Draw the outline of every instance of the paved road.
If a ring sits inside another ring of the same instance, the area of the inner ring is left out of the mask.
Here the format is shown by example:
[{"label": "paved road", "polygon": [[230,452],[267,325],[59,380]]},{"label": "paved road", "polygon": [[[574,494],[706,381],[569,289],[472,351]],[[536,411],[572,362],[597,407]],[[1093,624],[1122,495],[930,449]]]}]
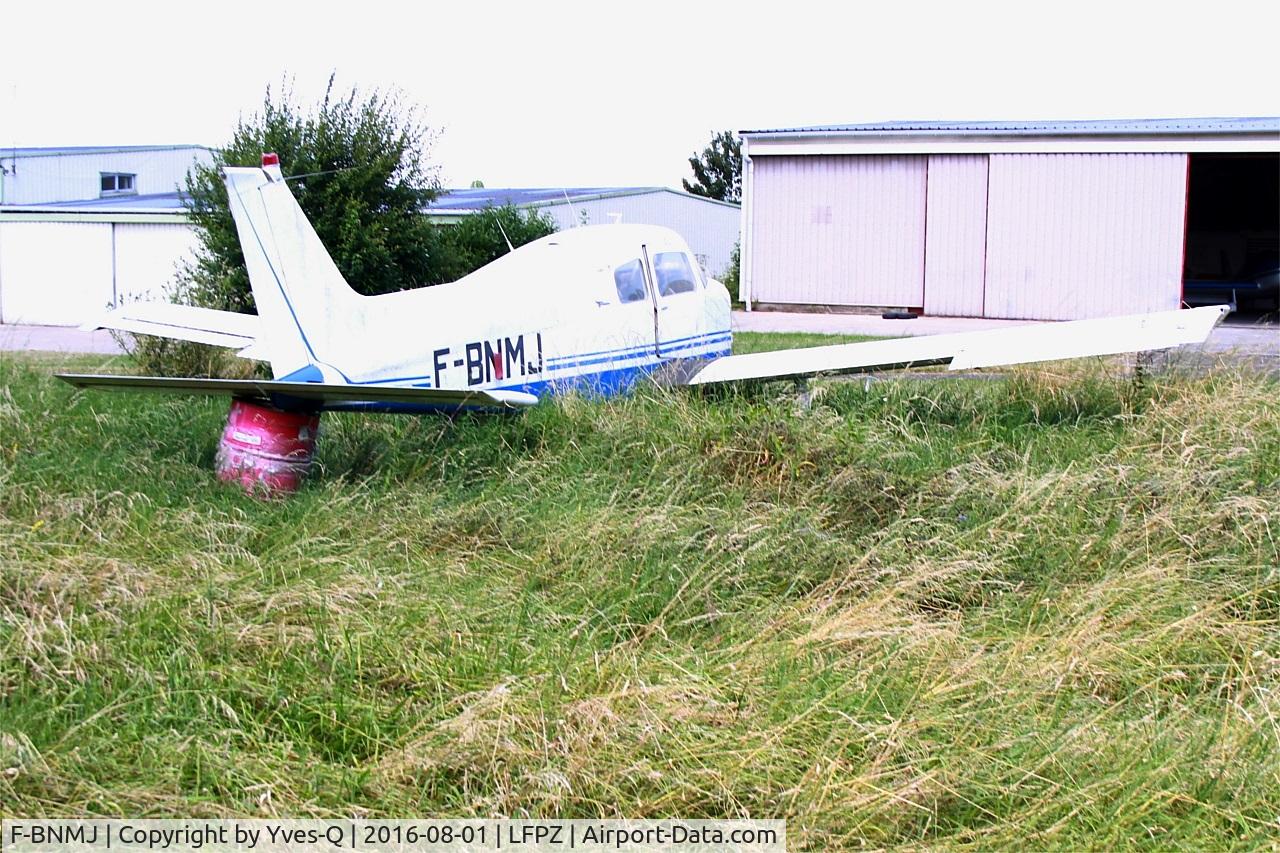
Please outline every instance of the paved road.
[{"label": "paved road", "polygon": [[0,351],[39,351],[67,353],[119,354],[123,351],[107,331],[86,332],[74,327],[63,327],[20,325],[0,325]]},{"label": "paved road", "polygon": [[850,334],[892,337],[917,336],[966,332],[1025,325],[1028,321],[1021,321],[936,317],[920,317],[910,320],[887,320],[878,315],[766,311],[735,311],[732,316],[733,331],[764,332],[806,332],[832,334]]},{"label": "paved road", "polygon": [[[799,313],[757,311],[733,313],[732,324],[735,331],[806,332],[875,335],[893,337],[940,334],[1017,326],[1026,322],[959,318],[921,317],[911,320],[886,320],[877,315]],[[27,350],[78,353],[116,354],[123,351],[107,331],[85,332],[75,328],[17,325],[0,325],[0,350],[13,351]],[[1232,318],[1216,329],[1205,346],[1205,350],[1214,353],[1237,352],[1274,361],[1280,371],[1280,326],[1251,324],[1248,318]]]}]

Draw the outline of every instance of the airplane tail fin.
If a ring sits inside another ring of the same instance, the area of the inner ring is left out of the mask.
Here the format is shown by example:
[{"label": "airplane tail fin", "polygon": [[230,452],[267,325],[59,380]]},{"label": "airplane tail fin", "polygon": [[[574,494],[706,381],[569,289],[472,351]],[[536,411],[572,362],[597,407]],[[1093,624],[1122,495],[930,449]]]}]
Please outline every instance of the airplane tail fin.
[{"label": "airplane tail fin", "polygon": [[328,382],[337,377],[325,357],[350,325],[360,298],[349,286],[287,186],[275,154],[264,154],[262,168],[227,167],[223,170],[231,212],[235,222],[261,324],[260,342],[277,378],[305,371],[313,377],[318,372]]}]

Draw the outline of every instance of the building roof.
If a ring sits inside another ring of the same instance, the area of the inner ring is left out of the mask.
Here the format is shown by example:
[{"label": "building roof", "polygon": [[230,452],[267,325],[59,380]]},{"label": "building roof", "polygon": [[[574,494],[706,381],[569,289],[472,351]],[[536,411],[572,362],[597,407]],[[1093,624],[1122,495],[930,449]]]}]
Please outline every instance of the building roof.
[{"label": "building roof", "polygon": [[0,159],[11,159],[15,157],[44,157],[85,155],[115,153],[136,153],[154,151],[165,151],[195,149],[212,150],[208,146],[192,144],[168,144],[164,145],[89,146],[27,147],[0,147]]},{"label": "building roof", "polygon": [[743,130],[742,135],[771,135],[846,134],[862,136],[969,136],[1122,135],[1126,136],[1150,134],[1167,135],[1227,135],[1245,133],[1280,133],[1280,117],[1222,117],[1216,118],[1136,119],[1110,120],[1050,121],[894,121],[864,124],[823,125],[781,129]]},{"label": "building roof", "polygon": [[108,214],[113,213],[185,213],[185,194],[180,192],[113,196],[89,199],[0,206],[0,212],[76,212]]},{"label": "building roof", "polygon": [[182,203],[187,196],[179,192],[157,192],[139,196],[111,196],[104,199],[86,199],[79,201],[49,201],[26,205],[0,205],[0,216],[11,222],[30,220],[36,222],[187,222],[187,207]]},{"label": "building roof", "polygon": [[447,190],[424,209],[429,213],[443,215],[469,213],[491,207],[510,205],[518,207],[535,207],[657,193],[671,193],[717,204],[732,204],[686,193],[660,186],[643,187],[513,188],[472,188]]}]

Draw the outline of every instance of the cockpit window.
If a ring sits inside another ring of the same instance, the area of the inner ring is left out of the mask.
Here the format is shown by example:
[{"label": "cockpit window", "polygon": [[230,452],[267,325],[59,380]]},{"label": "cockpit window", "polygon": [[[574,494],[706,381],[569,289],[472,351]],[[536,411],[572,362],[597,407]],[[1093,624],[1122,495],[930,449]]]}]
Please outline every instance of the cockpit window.
[{"label": "cockpit window", "polygon": [[644,300],[646,296],[643,267],[638,258],[616,268],[614,274],[616,288],[620,302],[624,304]]},{"label": "cockpit window", "polygon": [[688,257],[682,252],[664,252],[655,254],[654,265],[660,294],[664,296],[695,291],[697,278]]},{"label": "cockpit window", "polygon": [[706,288],[708,280],[706,275],[707,257],[703,254],[695,254],[694,261],[695,272],[697,275],[699,288]]}]

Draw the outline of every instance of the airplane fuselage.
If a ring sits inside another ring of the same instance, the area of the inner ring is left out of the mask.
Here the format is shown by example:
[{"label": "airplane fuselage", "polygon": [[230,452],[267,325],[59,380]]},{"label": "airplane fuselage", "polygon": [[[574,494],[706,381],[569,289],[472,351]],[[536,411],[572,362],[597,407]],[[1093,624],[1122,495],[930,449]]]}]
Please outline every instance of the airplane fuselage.
[{"label": "airplane fuselage", "polygon": [[[731,349],[729,296],[723,286],[705,276],[684,241],[673,232],[658,227],[610,225],[558,233],[528,245],[453,284],[372,298],[365,328],[382,329],[386,340],[398,340],[392,359],[384,346],[373,359],[345,347],[336,358],[348,381],[455,389],[518,390],[539,395],[572,389],[607,395],[629,389],[639,380],[661,369],[726,355]],[[440,317],[443,321],[421,323],[415,335],[402,317]]]},{"label": "airplane fuselage", "polygon": [[[336,382],[375,387],[388,385],[457,390],[516,390],[540,396],[572,390],[604,396],[624,392],[657,371],[686,369],[731,352],[730,299],[723,285],[705,275],[684,240],[666,228],[639,225],[603,225],[556,233],[520,248],[456,282],[373,297],[345,293],[327,303],[331,308],[306,322],[307,364],[276,378]],[[332,408],[370,408],[347,403]]]}]

